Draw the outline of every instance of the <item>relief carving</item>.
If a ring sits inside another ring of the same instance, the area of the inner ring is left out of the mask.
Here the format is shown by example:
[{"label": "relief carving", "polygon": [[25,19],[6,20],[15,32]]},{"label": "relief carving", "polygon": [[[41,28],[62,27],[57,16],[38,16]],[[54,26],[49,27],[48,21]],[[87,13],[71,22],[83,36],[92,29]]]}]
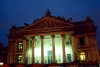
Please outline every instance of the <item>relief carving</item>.
[{"label": "relief carving", "polygon": [[41,29],[51,28],[62,27],[67,26],[65,27],[69,26],[73,26],[73,25],[66,22],[61,21],[63,22],[59,21],[57,21],[53,19],[44,19],[46,20],[42,20],[41,22],[38,22],[32,25],[29,25],[31,26],[26,29],[28,30]]}]

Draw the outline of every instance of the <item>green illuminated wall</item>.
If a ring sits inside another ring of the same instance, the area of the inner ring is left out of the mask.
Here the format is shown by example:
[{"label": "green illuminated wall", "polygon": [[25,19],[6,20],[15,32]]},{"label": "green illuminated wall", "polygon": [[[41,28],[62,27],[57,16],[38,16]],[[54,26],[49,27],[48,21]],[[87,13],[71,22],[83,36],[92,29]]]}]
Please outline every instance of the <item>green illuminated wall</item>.
[{"label": "green illuminated wall", "polygon": [[41,43],[40,36],[36,36],[35,38],[34,51],[35,63],[41,63]]},{"label": "green illuminated wall", "polygon": [[[48,36],[44,36],[43,40],[44,50],[44,62],[45,64],[49,64],[52,63],[53,56],[52,45],[52,40],[51,35],[46,35]],[[56,34],[54,39],[55,47],[55,55],[56,63],[62,63],[63,62],[62,49],[62,38],[60,34]],[[71,39],[71,35],[70,34],[66,34],[64,40],[65,38],[65,46],[66,60],[68,62],[72,62],[73,60],[73,54],[72,45],[71,41],[72,43]],[[34,49],[34,60],[35,58],[34,62],[37,63],[41,63],[41,41],[40,36],[35,36]],[[32,63],[32,40],[31,38],[28,42],[27,55],[27,63],[30,64]]]},{"label": "green illuminated wall", "polygon": [[62,39],[60,34],[56,34],[58,35],[55,35],[55,53],[56,59],[56,63],[62,63],[63,59],[62,54]]},{"label": "green illuminated wall", "polygon": [[65,46],[66,58],[67,63],[68,62],[72,62],[73,60],[73,53],[72,49],[72,45],[71,41],[72,43],[71,39],[71,35],[70,34],[66,34],[65,41]]},{"label": "green illuminated wall", "polygon": [[44,46],[44,62],[45,64],[49,64],[52,63],[52,40],[50,35],[48,36],[44,36],[43,42]]},{"label": "green illuminated wall", "polygon": [[32,62],[32,58],[31,60],[32,56],[32,48],[31,43],[32,45],[32,40],[30,38],[28,41],[27,54],[27,64],[31,64]]}]

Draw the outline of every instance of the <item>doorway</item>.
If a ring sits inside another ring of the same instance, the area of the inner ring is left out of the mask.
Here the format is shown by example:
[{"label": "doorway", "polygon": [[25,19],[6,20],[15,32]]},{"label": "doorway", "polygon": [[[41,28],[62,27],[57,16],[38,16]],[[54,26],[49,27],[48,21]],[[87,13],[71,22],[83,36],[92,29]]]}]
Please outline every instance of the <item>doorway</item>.
[{"label": "doorway", "polygon": [[48,64],[51,64],[52,63],[52,59],[53,55],[52,57],[52,51],[48,51]]},{"label": "doorway", "polygon": [[72,62],[71,55],[72,54],[67,54],[67,60],[68,64],[70,62]]}]

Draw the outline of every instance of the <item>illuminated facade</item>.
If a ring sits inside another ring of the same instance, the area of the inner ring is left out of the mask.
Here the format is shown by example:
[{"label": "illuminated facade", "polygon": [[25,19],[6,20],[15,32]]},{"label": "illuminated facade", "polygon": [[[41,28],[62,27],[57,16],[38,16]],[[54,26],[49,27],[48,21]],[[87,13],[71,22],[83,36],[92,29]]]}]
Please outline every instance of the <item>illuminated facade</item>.
[{"label": "illuminated facade", "polygon": [[67,63],[72,62],[76,60],[79,60],[80,62],[91,61],[98,61],[99,54],[98,52],[98,48],[96,38],[96,28],[97,28],[94,24],[92,20],[88,17],[87,17],[85,21],[77,22],[72,22],[72,19],[65,20],[64,18],[60,17],[56,17],[51,15],[50,11],[48,10],[45,15],[45,16],[40,19],[36,20],[31,24],[27,24],[25,23],[23,27],[17,27],[13,26],[10,30],[10,33],[8,35],[9,40],[8,42],[9,44],[8,49],[8,63],[16,63],[33,64],[37,63],[42,64],[60,63]]}]

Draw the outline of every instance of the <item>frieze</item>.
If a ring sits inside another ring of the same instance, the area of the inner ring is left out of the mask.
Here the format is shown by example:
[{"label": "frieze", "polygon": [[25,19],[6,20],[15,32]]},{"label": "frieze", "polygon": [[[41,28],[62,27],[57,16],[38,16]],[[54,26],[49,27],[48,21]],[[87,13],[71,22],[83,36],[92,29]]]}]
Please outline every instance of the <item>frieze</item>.
[{"label": "frieze", "polygon": [[24,35],[36,34],[47,33],[53,32],[51,33],[56,32],[66,32],[73,31],[73,28],[69,27],[71,28],[57,28],[53,29],[55,28],[51,29],[43,29],[31,30],[24,31]]}]

